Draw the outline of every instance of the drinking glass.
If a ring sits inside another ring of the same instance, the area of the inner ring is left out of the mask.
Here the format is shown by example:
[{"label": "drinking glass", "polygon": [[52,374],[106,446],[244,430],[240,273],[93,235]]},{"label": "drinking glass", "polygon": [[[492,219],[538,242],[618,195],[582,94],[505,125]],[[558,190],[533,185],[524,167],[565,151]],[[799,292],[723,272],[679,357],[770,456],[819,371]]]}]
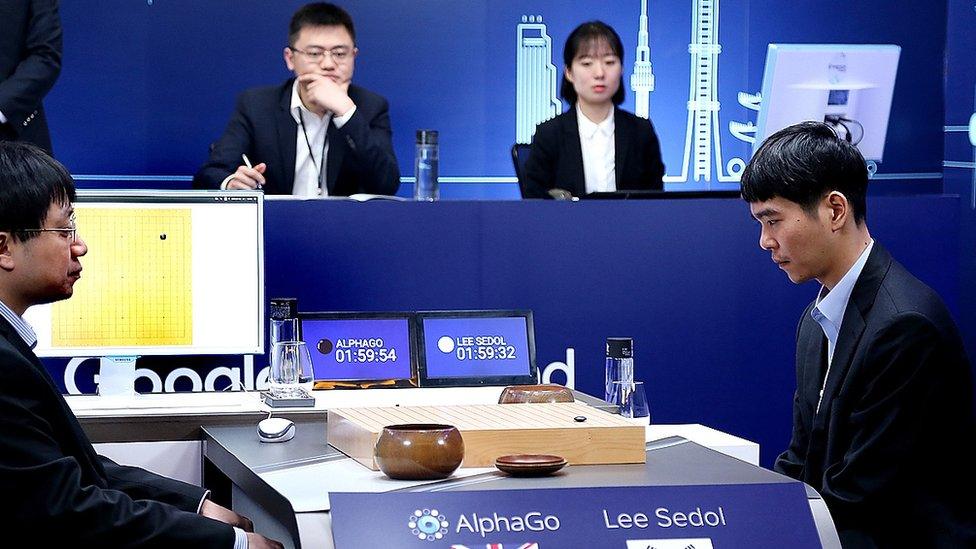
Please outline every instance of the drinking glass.
[{"label": "drinking glass", "polygon": [[313,381],[311,358],[305,342],[301,341],[282,341],[274,344],[271,351],[270,391],[275,398],[305,398],[309,396],[308,387]]},{"label": "drinking glass", "polygon": [[619,381],[613,383],[612,393],[613,399],[612,403],[618,406],[620,411],[620,415],[624,417],[640,420],[648,424],[650,423],[650,414],[649,405],[647,400],[643,382],[631,382]]}]

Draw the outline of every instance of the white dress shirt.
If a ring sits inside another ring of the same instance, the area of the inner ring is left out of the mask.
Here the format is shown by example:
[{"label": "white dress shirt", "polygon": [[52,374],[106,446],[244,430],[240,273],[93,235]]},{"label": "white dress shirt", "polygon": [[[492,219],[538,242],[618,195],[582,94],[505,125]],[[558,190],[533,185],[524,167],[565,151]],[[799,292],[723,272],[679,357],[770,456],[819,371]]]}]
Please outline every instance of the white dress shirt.
[{"label": "white dress shirt", "polygon": [[849,300],[856,282],[862,271],[873,247],[874,241],[872,238],[868,245],[848,271],[831,291],[823,285],[817,297],[817,303],[810,313],[812,317],[821,327],[828,341],[827,371],[824,378],[818,401],[817,412],[819,410],[830,369],[840,330]]},{"label": "white dress shirt", "polygon": [[324,197],[328,195],[325,179],[329,145],[327,138],[327,132],[330,121],[339,129],[351,118],[356,109],[355,105],[341,117],[335,117],[331,111],[320,117],[308,110],[302,102],[298,90],[298,80],[293,86],[290,107],[290,111],[298,127],[296,137],[295,175],[292,194],[301,197]]},{"label": "white dress shirt", "polygon": [[577,114],[584,172],[585,189],[586,193],[616,191],[615,175],[615,138],[614,109],[610,110],[608,117],[600,123],[595,123],[588,119],[577,104]]},{"label": "white dress shirt", "polygon": [[233,549],[248,549],[249,544],[247,539],[246,534],[243,530],[237,527],[233,527],[235,538],[234,545]]}]

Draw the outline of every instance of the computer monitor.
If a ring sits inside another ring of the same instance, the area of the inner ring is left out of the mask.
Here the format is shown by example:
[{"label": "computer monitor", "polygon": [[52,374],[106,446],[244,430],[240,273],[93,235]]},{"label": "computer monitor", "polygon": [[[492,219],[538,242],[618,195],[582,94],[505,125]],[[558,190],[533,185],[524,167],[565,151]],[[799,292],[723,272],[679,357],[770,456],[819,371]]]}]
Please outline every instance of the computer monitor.
[{"label": "computer monitor", "polygon": [[316,389],[417,387],[417,375],[413,313],[394,313],[310,312],[300,314],[302,333],[310,352]]},{"label": "computer monitor", "polygon": [[263,352],[264,314],[263,196],[261,192],[80,190],[74,205],[80,237],[88,244],[88,254],[81,259],[83,271],[70,299],[29,309],[25,316],[38,335],[37,355],[48,357],[109,357],[151,355],[255,354]]},{"label": "computer monitor", "polygon": [[528,384],[537,382],[532,311],[476,310],[472,311],[434,311],[417,313],[420,356],[420,386],[464,386]]},{"label": "computer monitor", "polygon": [[823,121],[833,126],[840,137],[847,138],[856,145],[866,160],[882,161],[900,51],[900,46],[890,45],[791,44],[770,44],[768,48],[753,153],[757,150],[766,137],[787,126],[807,120]]}]

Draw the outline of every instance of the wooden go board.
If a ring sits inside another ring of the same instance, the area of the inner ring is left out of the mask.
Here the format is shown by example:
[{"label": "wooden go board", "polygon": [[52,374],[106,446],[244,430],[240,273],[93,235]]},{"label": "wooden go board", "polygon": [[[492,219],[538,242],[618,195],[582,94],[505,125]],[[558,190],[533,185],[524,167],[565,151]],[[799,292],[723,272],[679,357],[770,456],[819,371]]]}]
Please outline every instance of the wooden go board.
[{"label": "wooden go board", "polygon": [[[497,457],[512,454],[552,454],[562,456],[572,465],[645,463],[645,427],[581,403],[548,403],[543,404],[511,404],[354,408],[331,409],[328,413],[328,443],[373,470],[379,470],[373,458],[373,448],[385,425],[413,423],[436,423],[452,425],[458,428],[464,441],[465,451],[462,467],[491,467]],[[574,420],[581,415],[587,419],[581,422]]]}]

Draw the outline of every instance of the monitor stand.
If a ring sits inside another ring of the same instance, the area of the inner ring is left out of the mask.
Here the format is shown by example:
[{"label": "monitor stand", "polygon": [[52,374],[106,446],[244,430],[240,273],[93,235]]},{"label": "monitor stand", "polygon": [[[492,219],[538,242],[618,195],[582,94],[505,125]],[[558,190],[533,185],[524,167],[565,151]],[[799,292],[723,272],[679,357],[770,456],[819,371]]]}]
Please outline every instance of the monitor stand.
[{"label": "monitor stand", "polygon": [[107,397],[120,397],[135,396],[134,384],[136,375],[136,361],[139,356],[112,356],[100,358],[100,367],[97,382],[99,395]]},{"label": "monitor stand", "polygon": [[271,408],[291,408],[314,407],[316,401],[314,397],[302,389],[301,396],[295,396],[283,398],[274,396],[270,391],[261,391],[262,401]]}]

